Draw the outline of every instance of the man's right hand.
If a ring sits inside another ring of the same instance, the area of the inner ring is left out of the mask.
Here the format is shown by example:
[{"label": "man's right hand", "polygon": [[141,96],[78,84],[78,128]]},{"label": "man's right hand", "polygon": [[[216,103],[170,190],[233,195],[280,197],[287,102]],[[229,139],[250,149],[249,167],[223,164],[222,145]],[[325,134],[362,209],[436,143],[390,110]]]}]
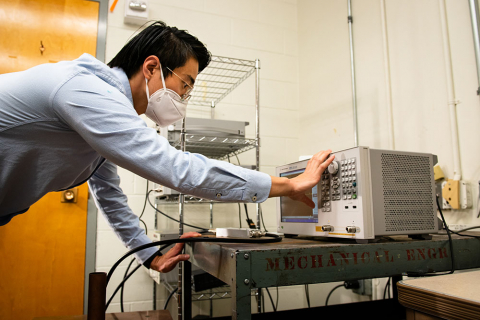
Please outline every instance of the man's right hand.
[{"label": "man's right hand", "polygon": [[324,150],[326,151],[321,151],[313,156],[308,162],[306,169],[303,173],[291,179],[275,177],[272,176],[272,185],[269,197],[283,196],[287,196],[295,200],[303,202],[312,208],[316,207],[312,200],[305,195],[305,193],[313,188],[320,181],[321,175],[327,168],[330,163],[334,160],[335,156],[333,155],[329,156],[332,151],[330,150]]}]

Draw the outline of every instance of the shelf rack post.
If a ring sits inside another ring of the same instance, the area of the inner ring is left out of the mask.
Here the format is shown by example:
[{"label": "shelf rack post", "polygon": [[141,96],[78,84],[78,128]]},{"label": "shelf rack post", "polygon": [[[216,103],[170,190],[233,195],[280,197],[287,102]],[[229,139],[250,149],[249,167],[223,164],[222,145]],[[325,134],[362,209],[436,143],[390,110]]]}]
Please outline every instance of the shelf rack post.
[{"label": "shelf rack post", "polygon": [[[260,87],[259,89],[260,81],[260,60],[256,58],[255,63],[255,101],[256,123],[256,170],[259,171],[260,169],[260,114],[259,110],[260,94]],[[260,231],[261,222],[260,224],[260,204],[256,203],[257,227]],[[261,312],[261,301],[262,297],[261,294],[261,290],[257,289],[258,305],[257,309],[259,314]]]},{"label": "shelf rack post", "polygon": [[[183,313],[183,305],[185,301],[183,294],[183,281],[184,277],[183,262],[181,262],[177,265],[179,266],[178,283],[177,300],[178,320],[183,320],[185,315]],[[183,231],[184,211],[184,200],[185,202],[184,194],[180,193],[179,196],[179,236],[183,235],[184,229]],[[185,134],[186,120],[184,117],[182,120],[182,127],[181,131],[180,140],[181,145],[180,147],[182,152],[186,152],[186,140]]]},{"label": "shelf rack post", "polygon": [[[260,90],[259,86],[260,82],[260,75],[259,77],[260,69],[260,60],[256,58],[255,63],[255,101],[256,123],[256,170],[259,171],[260,169],[260,114],[259,110]],[[257,222],[257,229],[260,229],[260,206],[257,202],[256,206]]]}]

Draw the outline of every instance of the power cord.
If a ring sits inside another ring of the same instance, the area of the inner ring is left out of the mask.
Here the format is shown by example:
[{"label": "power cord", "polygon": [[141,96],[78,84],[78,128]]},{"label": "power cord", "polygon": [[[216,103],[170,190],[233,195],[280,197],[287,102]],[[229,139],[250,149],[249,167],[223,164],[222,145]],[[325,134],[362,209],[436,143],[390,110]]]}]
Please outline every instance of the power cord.
[{"label": "power cord", "polygon": [[310,302],[309,289],[308,284],[305,284],[305,292],[308,308],[312,307],[310,306]]},{"label": "power cord", "polygon": [[178,290],[178,287],[173,290],[172,291],[169,295],[166,301],[164,306],[164,310],[166,310],[168,306],[169,302],[173,296]]},{"label": "power cord", "polygon": [[144,214],[147,202],[147,199],[149,195],[149,191],[148,189],[149,185],[149,181],[147,179],[146,188],[146,194],[144,202],[144,205],[141,213],[139,217],[139,221],[141,221],[144,225],[145,229],[145,233],[148,234],[148,230],[146,224],[142,219],[143,214]]},{"label": "power cord", "polygon": [[391,278],[389,277],[387,282],[385,286],[383,297],[384,301],[386,299],[387,289],[388,291],[388,296],[389,300],[391,298],[390,293],[390,288]]},{"label": "power cord", "polygon": [[264,228],[265,232],[268,232],[268,230],[266,229],[263,217],[263,211],[260,204],[259,203],[259,208],[261,220]]},{"label": "power cord", "polygon": [[[131,265],[135,259],[134,257],[130,263],[125,273],[124,277],[122,281],[117,287],[114,291],[114,292],[109,299],[106,305],[106,310],[118,291],[119,290],[121,289],[121,308],[123,313],[123,290],[125,282],[143,265],[141,264],[140,264],[133,270],[129,273],[128,272]],[[166,246],[162,246],[159,250],[161,251],[168,247],[170,245],[164,245]]]},{"label": "power cord", "polygon": [[326,299],[325,306],[329,305],[328,304],[329,299],[333,292],[337,289],[341,287],[344,287],[344,284],[340,284],[342,285],[338,285],[331,290]]},{"label": "power cord", "polygon": [[[120,302],[121,312],[124,312],[124,288],[125,282],[121,285],[120,298]],[[126,279],[129,270],[131,266],[136,259],[134,257],[129,264],[125,272],[123,279]]]},{"label": "power cord", "polygon": [[[146,188],[146,192],[143,209],[139,217],[139,221],[143,223],[145,229],[145,233],[147,236],[148,232],[148,229],[144,220],[142,220],[142,215],[143,217],[146,208],[147,200],[149,194],[148,189],[149,185],[149,181],[147,179]],[[124,284],[122,284],[121,289],[120,298],[120,302],[121,312],[124,312],[124,298],[123,300],[124,294]],[[128,266],[124,275],[124,279],[126,278],[129,270],[131,266],[135,260],[135,257],[130,263]]]},{"label": "power cord", "polygon": [[241,208],[240,203],[237,203],[238,205],[239,221],[239,227],[242,228],[241,215]]},{"label": "power cord", "polygon": [[480,226],[472,226],[474,227],[470,227],[456,231],[452,230],[448,230],[452,233],[456,234],[460,236],[466,237],[470,237],[479,239],[480,237],[480,236],[471,235],[461,234],[461,232],[463,232],[475,229],[479,229],[480,227]]},{"label": "power cord", "polygon": [[275,305],[273,301],[273,299],[268,288],[265,288],[266,290],[272,305],[272,307],[275,313],[276,312],[277,312],[276,306]]},{"label": "power cord", "polygon": [[[148,196],[147,195],[147,200],[150,206],[157,212],[174,221],[178,223],[180,223],[180,221],[170,216],[156,208],[155,207],[151,202]],[[208,229],[188,224],[184,222],[183,225],[187,226],[204,231],[208,231]],[[147,193],[149,194],[154,190],[151,190]]]},{"label": "power cord", "polygon": [[406,275],[410,277],[423,277],[445,275],[449,274],[453,274],[455,270],[455,263],[453,246],[453,242],[451,236],[451,230],[449,229],[442,212],[441,207],[439,203],[439,196],[437,193],[436,198],[436,200],[437,206],[443,222],[445,230],[447,231],[449,242],[451,261],[451,271],[446,273],[433,273],[411,272],[407,272]]},{"label": "power cord", "polygon": [[116,289],[108,301],[105,309],[108,309],[108,307],[116,294],[123,286],[126,281],[143,265],[139,264],[138,265],[138,266],[133,269],[122,281],[117,287]]},{"label": "power cord", "polygon": [[249,228],[254,229],[256,229],[256,226],[254,222],[250,218],[248,212],[247,204],[245,203],[244,202],[244,207],[247,219],[246,220],[249,227]]}]

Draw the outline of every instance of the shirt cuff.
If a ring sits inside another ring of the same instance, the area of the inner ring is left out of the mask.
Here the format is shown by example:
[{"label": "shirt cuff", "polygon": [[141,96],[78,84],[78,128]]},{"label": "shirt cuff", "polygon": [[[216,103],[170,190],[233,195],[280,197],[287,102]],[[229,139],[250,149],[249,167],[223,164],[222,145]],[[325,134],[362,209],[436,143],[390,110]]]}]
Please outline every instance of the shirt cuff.
[{"label": "shirt cuff", "polygon": [[151,264],[153,261],[155,257],[163,255],[162,254],[159,249],[158,251],[144,262],[143,263],[144,266],[148,269],[149,269]]},{"label": "shirt cuff", "polygon": [[267,200],[271,190],[272,182],[271,177],[267,174],[258,171],[252,170],[246,170],[247,174],[247,182],[248,180],[247,186],[245,190],[243,201],[248,202],[260,203]]}]

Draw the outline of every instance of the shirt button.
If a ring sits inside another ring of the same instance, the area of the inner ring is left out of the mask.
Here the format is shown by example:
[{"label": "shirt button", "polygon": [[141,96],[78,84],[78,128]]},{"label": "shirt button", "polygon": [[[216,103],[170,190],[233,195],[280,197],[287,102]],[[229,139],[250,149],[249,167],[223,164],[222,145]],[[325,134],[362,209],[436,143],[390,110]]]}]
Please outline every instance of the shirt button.
[{"label": "shirt button", "polygon": [[217,193],[216,196],[218,198],[219,198],[223,195],[221,193]]},{"label": "shirt button", "polygon": [[257,201],[257,196],[253,196],[251,199],[253,200],[251,201]]}]

